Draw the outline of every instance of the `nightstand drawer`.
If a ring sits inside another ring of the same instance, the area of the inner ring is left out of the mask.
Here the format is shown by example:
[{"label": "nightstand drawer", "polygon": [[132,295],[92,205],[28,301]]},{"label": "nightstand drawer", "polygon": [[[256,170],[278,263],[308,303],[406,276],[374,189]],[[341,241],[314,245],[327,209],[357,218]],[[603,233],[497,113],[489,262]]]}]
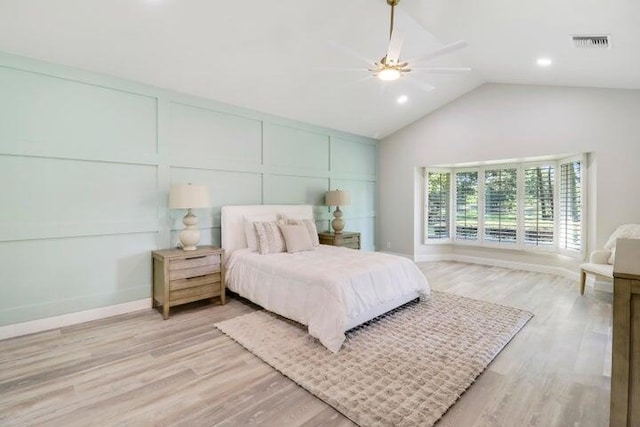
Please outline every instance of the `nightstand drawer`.
[{"label": "nightstand drawer", "polygon": [[352,249],[360,249],[360,245],[358,241],[354,241],[356,242],[341,242],[339,246]]},{"label": "nightstand drawer", "polygon": [[359,247],[359,237],[357,236],[350,236],[348,237],[340,238],[336,237],[335,241],[341,245],[342,246],[354,245],[358,245]]},{"label": "nightstand drawer", "polygon": [[169,298],[171,305],[184,303],[212,297],[220,295],[221,290],[219,284],[207,284],[205,285],[187,288],[175,291],[170,291]]},{"label": "nightstand drawer", "polygon": [[318,234],[319,240],[321,244],[330,245],[349,248],[354,249],[361,249],[360,233],[356,232],[351,232],[335,233],[326,231],[324,232],[319,232]]},{"label": "nightstand drawer", "polygon": [[215,273],[202,276],[173,280],[169,282],[169,291],[175,291],[188,288],[196,287],[208,284],[221,283],[221,273]]},{"label": "nightstand drawer", "polygon": [[212,265],[206,265],[198,267],[192,268],[187,268],[176,270],[169,270],[169,280],[171,281],[175,280],[201,276],[207,275],[215,273],[220,272],[220,264],[216,264]]},{"label": "nightstand drawer", "polygon": [[195,256],[182,259],[171,260],[169,264],[169,270],[193,269],[195,268],[212,265],[220,265],[220,255],[216,254],[200,256]]}]

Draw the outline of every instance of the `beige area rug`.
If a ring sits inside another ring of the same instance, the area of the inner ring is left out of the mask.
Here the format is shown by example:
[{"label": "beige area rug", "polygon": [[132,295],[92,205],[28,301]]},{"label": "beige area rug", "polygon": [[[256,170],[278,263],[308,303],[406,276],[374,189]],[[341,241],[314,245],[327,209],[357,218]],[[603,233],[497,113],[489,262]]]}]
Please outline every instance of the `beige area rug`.
[{"label": "beige area rug", "polygon": [[267,363],[361,426],[432,426],[475,380],[495,357],[532,316],[530,312],[432,290],[432,298],[423,302],[412,302],[348,332],[347,339],[338,353],[334,355],[307,333],[306,327],[266,311],[258,311],[216,324],[215,326]]}]

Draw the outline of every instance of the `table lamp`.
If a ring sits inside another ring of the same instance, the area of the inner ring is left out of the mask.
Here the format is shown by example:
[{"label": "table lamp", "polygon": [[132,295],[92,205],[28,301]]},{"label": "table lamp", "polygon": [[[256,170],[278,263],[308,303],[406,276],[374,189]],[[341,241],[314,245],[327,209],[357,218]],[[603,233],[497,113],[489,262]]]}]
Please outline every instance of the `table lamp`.
[{"label": "table lamp", "polygon": [[340,210],[340,206],[350,205],[350,196],[347,191],[339,190],[332,191],[327,191],[325,194],[325,205],[330,206],[337,206],[333,214],[334,218],[331,223],[334,233],[339,234],[343,231],[345,224],[344,220],[342,218],[342,211]]},{"label": "table lamp", "polygon": [[200,237],[200,232],[197,226],[197,217],[192,213],[192,209],[210,207],[208,188],[204,185],[180,184],[171,186],[169,197],[169,209],[187,209],[187,212],[182,221],[185,227],[179,234],[180,245],[184,251],[196,250]]}]

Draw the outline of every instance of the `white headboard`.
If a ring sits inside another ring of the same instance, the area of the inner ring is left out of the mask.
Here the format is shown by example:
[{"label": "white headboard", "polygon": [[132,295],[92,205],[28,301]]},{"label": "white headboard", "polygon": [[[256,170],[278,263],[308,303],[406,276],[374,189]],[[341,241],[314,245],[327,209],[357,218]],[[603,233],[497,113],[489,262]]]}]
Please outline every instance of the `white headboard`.
[{"label": "white headboard", "polygon": [[247,243],[244,228],[244,217],[260,216],[270,214],[282,215],[290,218],[313,219],[313,207],[310,205],[250,205],[246,206],[223,206],[221,212],[221,242],[222,246],[225,250],[225,258],[227,258],[233,251],[247,247]]}]

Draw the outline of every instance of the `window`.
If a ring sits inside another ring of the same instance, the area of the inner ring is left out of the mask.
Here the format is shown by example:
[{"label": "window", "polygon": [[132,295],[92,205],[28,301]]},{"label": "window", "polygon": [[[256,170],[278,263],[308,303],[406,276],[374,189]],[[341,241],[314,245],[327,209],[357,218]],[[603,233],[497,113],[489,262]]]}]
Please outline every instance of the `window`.
[{"label": "window", "polygon": [[516,243],[518,198],[517,195],[517,168],[509,168],[507,169],[491,169],[485,171],[485,204],[484,221],[485,225],[484,234],[485,241],[493,241],[507,243]]},{"label": "window", "polygon": [[450,186],[451,174],[447,172],[428,171],[427,175],[428,198],[427,199],[427,222],[426,226],[427,232],[427,239],[450,239]]},{"label": "window", "polygon": [[456,239],[461,240],[477,240],[478,236],[478,171],[463,171],[455,173],[455,188],[456,196],[455,200],[456,204],[455,225]]},{"label": "window", "polygon": [[560,164],[560,193],[559,244],[560,248],[571,251],[580,251],[582,246],[582,220],[581,197],[581,162],[577,160]]},{"label": "window", "polygon": [[445,241],[456,244],[495,245],[506,248],[561,252],[569,254],[583,254],[585,213],[583,208],[584,202],[584,155],[572,158],[510,164],[495,164],[473,168],[452,168],[427,170],[425,175],[426,201],[426,241]]},{"label": "window", "polygon": [[524,174],[524,246],[550,247],[554,245],[554,231],[555,227],[554,218],[554,190],[555,186],[554,177],[554,171],[555,169],[553,165],[537,166],[525,167]]}]

